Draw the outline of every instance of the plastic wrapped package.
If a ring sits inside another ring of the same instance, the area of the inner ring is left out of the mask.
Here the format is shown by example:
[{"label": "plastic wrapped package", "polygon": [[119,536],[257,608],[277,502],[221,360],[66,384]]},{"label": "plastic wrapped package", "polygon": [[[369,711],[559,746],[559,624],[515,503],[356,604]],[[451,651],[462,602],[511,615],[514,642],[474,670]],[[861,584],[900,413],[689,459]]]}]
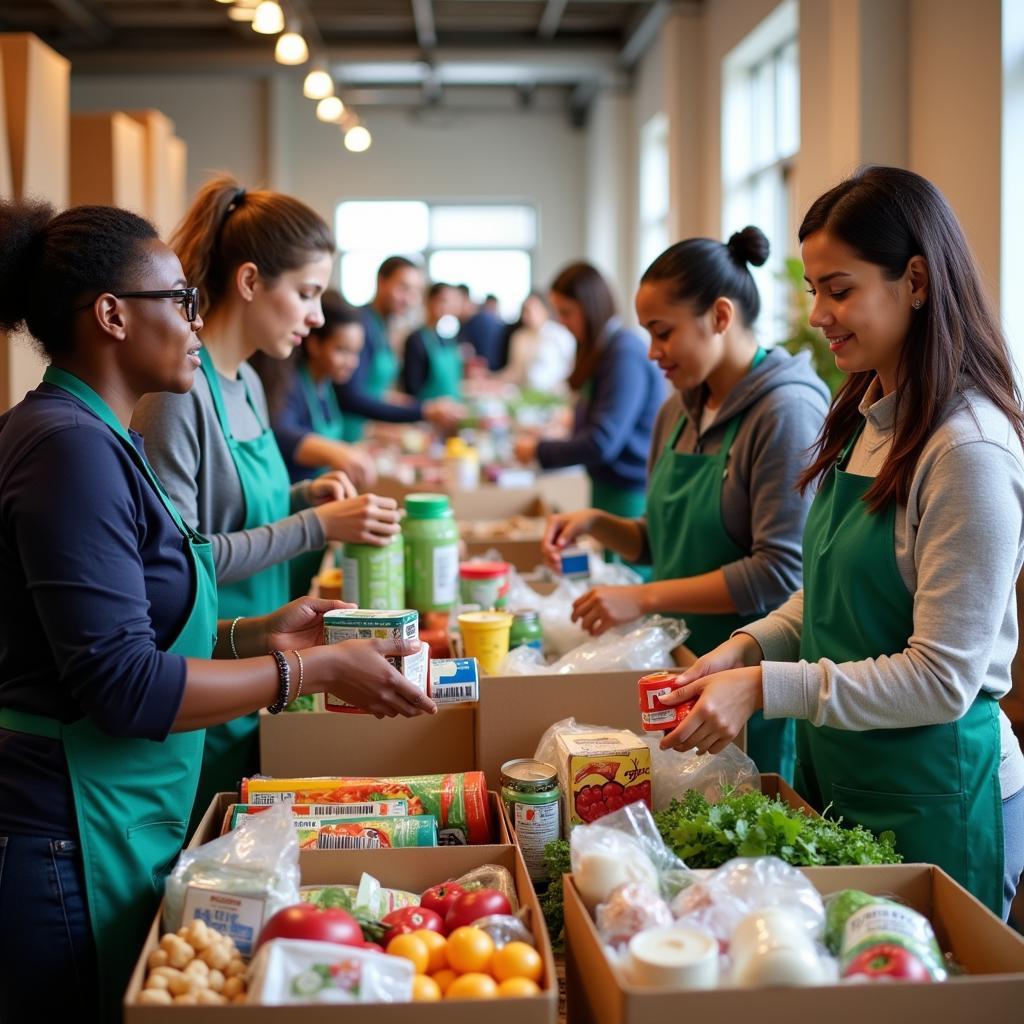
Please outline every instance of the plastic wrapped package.
[{"label": "plastic wrapped package", "polygon": [[518,911],[519,906],[514,879],[510,871],[501,865],[486,864],[475,868],[453,881],[465,889],[470,890],[485,888],[494,889],[502,893],[507,898],[513,914]]},{"label": "plastic wrapped package", "polygon": [[248,1004],[261,1005],[298,1005],[314,1003],[342,1004],[407,1002],[411,1000],[414,966],[409,960],[354,947],[325,942],[294,939],[276,939],[262,945],[250,968]]},{"label": "plastic wrapped package", "polygon": [[[562,620],[557,625],[556,645],[566,652],[550,666],[533,650],[518,648],[511,650],[499,671],[504,675],[564,674],[606,671],[643,671],[677,667],[671,652],[684,643],[690,633],[683,620],[659,616],[648,617],[631,624],[614,628],[597,638],[592,638],[570,621],[571,601]],[[541,613],[546,643],[549,637],[549,625]]]},{"label": "plastic wrapped package", "polygon": [[515,941],[522,942],[535,947],[536,943],[532,934],[520,918],[513,915],[490,915],[473,921],[474,926],[486,932],[493,940],[496,948],[500,949],[509,943]]},{"label": "plastic wrapped package", "polygon": [[643,883],[627,883],[613,890],[607,899],[597,906],[595,917],[596,927],[603,942],[612,947],[620,948],[628,944],[633,936],[648,929],[670,927],[674,921],[669,906],[655,889]]},{"label": "plastic wrapped package", "polygon": [[607,901],[619,886],[639,883],[657,892],[665,899],[671,899],[692,882],[692,876],[682,861],[665,846],[648,808],[642,803],[632,803],[592,824],[577,826],[572,832],[570,842],[570,859],[575,884],[587,908],[593,913],[599,903]]},{"label": "plastic wrapped package", "polygon": [[653,808],[655,812],[665,810],[674,799],[681,799],[687,791],[696,790],[712,803],[720,799],[725,792],[760,791],[760,778],[756,765],[746,754],[733,744],[718,754],[699,755],[694,751],[660,750],[661,735],[647,733],[642,737],[651,751]]},{"label": "plastic wrapped package", "polygon": [[825,919],[824,907],[820,894],[798,869],[774,857],[734,858],[677,895],[670,906],[678,921],[702,927],[713,934],[724,947],[728,946],[737,927],[743,918],[755,911],[773,907],[785,907],[793,913],[809,936],[816,941],[822,935]]},{"label": "plastic wrapped package", "polygon": [[197,848],[183,850],[166,882],[163,919],[164,930],[171,933],[196,918],[233,939],[243,956],[250,956],[263,922],[279,910],[299,902],[299,847],[290,806],[278,805],[264,813],[248,816],[231,832]]}]

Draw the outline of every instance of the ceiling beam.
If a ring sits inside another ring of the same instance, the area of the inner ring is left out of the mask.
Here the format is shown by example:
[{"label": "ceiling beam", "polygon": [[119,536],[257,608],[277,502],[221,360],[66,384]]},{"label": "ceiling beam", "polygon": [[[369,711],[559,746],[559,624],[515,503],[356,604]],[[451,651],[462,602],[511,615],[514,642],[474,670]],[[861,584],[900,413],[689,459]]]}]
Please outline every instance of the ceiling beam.
[{"label": "ceiling beam", "polygon": [[109,26],[98,16],[86,0],[50,0],[51,5],[55,8],[79,30],[92,40],[101,40],[109,37],[111,33]]},{"label": "ceiling beam", "polygon": [[668,16],[673,4],[668,0],[654,0],[640,15],[629,32],[619,54],[619,60],[625,67],[631,67],[636,64],[656,37]]},{"label": "ceiling beam", "polygon": [[411,0],[418,44],[423,50],[433,50],[437,44],[437,35],[432,4],[432,0]]},{"label": "ceiling beam", "polygon": [[538,35],[540,39],[549,40],[554,38],[559,28],[568,0],[547,0],[538,27]]}]

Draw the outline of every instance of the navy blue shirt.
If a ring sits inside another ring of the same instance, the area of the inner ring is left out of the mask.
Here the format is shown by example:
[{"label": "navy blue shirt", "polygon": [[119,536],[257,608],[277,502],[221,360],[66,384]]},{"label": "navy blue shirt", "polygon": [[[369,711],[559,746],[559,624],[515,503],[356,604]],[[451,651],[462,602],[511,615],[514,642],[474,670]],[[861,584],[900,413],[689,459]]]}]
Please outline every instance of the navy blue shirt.
[{"label": "navy blue shirt", "polygon": [[[272,418],[273,431],[293,483],[318,476],[320,469],[303,465],[295,461],[295,451],[303,438],[316,432],[306,398],[306,392],[298,371],[300,363],[294,366],[285,399],[281,407]],[[331,420],[333,413],[323,396],[326,388],[333,385],[324,382],[317,390],[321,413],[327,421]]]},{"label": "navy blue shirt", "polygon": [[[165,653],[184,626],[194,599],[195,579],[187,544],[152,487],[113,432],[79,401],[45,382],[0,419],[0,706],[71,722],[87,714],[110,735],[163,740],[171,730],[185,690],[185,658]],[[61,742],[0,729],[0,834],[8,832],[68,838],[76,834],[71,791]],[[133,440],[141,452],[141,436],[132,434]]]},{"label": "navy blue shirt", "polygon": [[461,338],[472,345],[475,352],[486,360],[491,372],[500,369],[505,362],[507,326],[499,317],[483,309],[474,314],[462,327]]},{"label": "navy blue shirt", "polygon": [[646,466],[654,422],[665,395],[665,385],[659,370],[647,357],[647,344],[638,334],[616,325],[604,345],[592,379],[590,397],[581,397],[577,405],[573,435],[565,441],[542,441],[537,447],[537,459],[543,468],[583,465],[592,478],[632,491],[644,490],[646,483]]},{"label": "navy blue shirt", "polygon": [[340,406],[344,412],[383,422],[416,422],[423,419],[422,407],[418,401],[408,405],[400,405],[375,398],[366,391],[366,381],[374,354],[378,349],[389,346],[389,341],[378,317],[370,306],[360,308],[360,316],[364,326],[365,338],[358,365],[351,378],[344,384],[336,386],[336,392]]},{"label": "navy blue shirt", "polygon": [[[409,335],[406,341],[402,377],[402,387],[409,394],[418,397],[426,384],[430,370],[430,358],[424,338],[424,326]],[[455,347],[460,343],[456,338],[442,338],[434,332],[438,345]]]}]

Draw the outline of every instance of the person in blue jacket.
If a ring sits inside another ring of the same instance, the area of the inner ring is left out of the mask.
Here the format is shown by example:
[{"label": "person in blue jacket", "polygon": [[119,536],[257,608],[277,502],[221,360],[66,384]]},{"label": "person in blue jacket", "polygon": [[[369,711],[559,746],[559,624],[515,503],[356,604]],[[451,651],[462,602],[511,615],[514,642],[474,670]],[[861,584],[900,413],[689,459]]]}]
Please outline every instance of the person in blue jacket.
[{"label": "person in blue jacket", "polygon": [[592,506],[618,516],[635,519],[644,515],[647,477],[647,461],[655,419],[665,396],[665,384],[656,366],[648,360],[646,340],[619,320],[610,287],[597,269],[583,261],[562,269],[550,288],[550,301],[558,319],[576,338],[578,354],[568,385],[579,395],[571,437],[564,440],[543,440],[523,434],[515,443],[516,459],[525,464],[535,460],[545,469],[583,465],[592,481]]},{"label": "person in blue jacket", "polygon": [[458,286],[463,298],[463,323],[460,339],[472,347],[477,356],[486,361],[488,370],[492,372],[502,369],[507,360],[507,343],[509,332],[508,326],[497,313],[497,301],[495,296],[489,294],[478,308],[472,301],[468,285]]},{"label": "person in blue jacket", "polygon": [[274,368],[284,367],[283,383],[279,385],[275,374],[267,391],[273,430],[293,483],[312,478],[326,470],[341,469],[351,476],[352,461],[357,460],[366,471],[360,480],[352,479],[359,486],[372,485],[376,478],[375,464],[369,454],[343,441],[345,418],[335,392],[335,385],[345,384],[356,370],[364,344],[365,331],[360,311],[347,303],[337,291],[328,290],[321,297],[323,325],[312,328],[303,340],[300,351],[286,363],[275,362]]},{"label": "person in blue jacket", "polygon": [[27,328],[48,360],[42,382],[0,418],[0,1021],[119,1022],[122,997],[161,898],[164,879],[180,851],[199,777],[205,729],[267,707],[276,712],[299,693],[331,692],[374,713],[413,716],[435,707],[386,660],[419,647],[370,639],[323,646],[323,612],[345,606],[340,602],[306,598],[240,621],[219,620],[211,542],[187,526],[148,462],[141,435],[128,426],[143,393],[189,391],[201,365],[199,293],[190,286],[178,258],[149,223],[126,211],[100,206],[76,207],[57,214],[47,204],[0,201],[0,329]]},{"label": "person in blue jacket", "polygon": [[344,441],[353,442],[362,440],[366,420],[397,423],[409,423],[426,420],[443,429],[454,427],[462,416],[462,410],[446,399],[424,402],[413,399],[389,398],[389,393],[398,381],[399,363],[390,341],[388,323],[391,318],[405,315],[420,302],[423,284],[421,268],[403,256],[391,256],[383,261],[378,271],[375,295],[371,302],[360,310],[365,332],[365,340],[358,366],[348,381],[336,388],[339,403],[345,414]]},{"label": "person in blue jacket", "polygon": [[[428,288],[426,307],[426,322],[406,338],[402,382],[405,393],[422,401],[441,398],[459,400],[463,368],[463,362],[458,335],[457,313],[462,303],[456,287],[437,281]],[[444,330],[449,322],[456,330]]]}]

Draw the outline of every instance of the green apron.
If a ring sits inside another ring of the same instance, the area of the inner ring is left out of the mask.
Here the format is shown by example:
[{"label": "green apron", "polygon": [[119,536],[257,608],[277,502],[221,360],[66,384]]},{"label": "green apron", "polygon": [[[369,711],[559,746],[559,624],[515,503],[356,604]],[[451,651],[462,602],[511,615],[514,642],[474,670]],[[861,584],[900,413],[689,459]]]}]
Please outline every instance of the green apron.
[{"label": "green apron", "polygon": [[[374,399],[383,400],[392,386],[398,374],[398,360],[391,346],[386,323],[379,313],[371,306],[366,306],[375,324],[374,331],[367,330],[365,344],[370,351],[370,365],[364,385],[365,392]],[[366,421],[365,417],[349,414],[344,419],[344,441],[356,443],[362,439]]]},{"label": "green apron", "polygon": [[[241,528],[247,530],[267,525],[286,517],[290,510],[290,484],[288,472],[271,429],[267,427],[254,439],[239,442],[232,434],[215,368],[206,348],[201,348],[202,370],[208,383],[220,426],[236,469],[246,505],[246,516]],[[258,714],[251,714],[211,728],[207,732],[199,790],[193,814],[193,826],[197,823],[216,792],[237,790],[241,778],[258,770]],[[288,563],[278,563],[242,580],[219,586],[219,616],[224,619],[264,615],[287,603],[289,582]],[[258,415],[247,388],[247,397],[254,414]]]},{"label": "green apron", "polygon": [[[684,414],[657,461],[650,481],[647,508],[647,530],[656,580],[679,579],[710,573],[727,564],[749,556],[724,530],[721,507],[722,485],[728,471],[730,451],[742,421],[742,413],[728,420],[720,451],[711,455],[674,451],[687,420]],[[794,768],[794,722],[788,719],[765,720],[760,710],[750,718],[747,728],[747,751],[761,772],[776,772],[791,782]],[[744,625],[759,617],[734,614],[688,614],[684,616],[691,633],[685,644],[699,656],[708,653]],[[751,368],[764,359],[765,351],[760,349]]]},{"label": "green apron", "polygon": [[[343,441],[345,418],[338,404],[333,384],[327,380],[320,393],[305,363],[300,363],[297,371],[312,424],[314,433],[330,440]],[[303,553],[288,562],[289,580],[289,594],[292,599],[308,594],[313,577],[317,574],[324,555],[324,547]],[[324,416],[321,393],[328,408],[328,415]],[[322,469],[317,475],[327,471]]]},{"label": "green apron", "polygon": [[435,329],[425,326],[419,330],[427,353],[428,367],[428,375],[418,398],[422,401],[444,398],[459,399],[461,382],[463,371],[463,362],[457,342],[448,344],[442,343]]},{"label": "green apron", "polygon": [[[831,803],[833,814],[877,832],[892,830],[905,861],[938,864],[999,916],[1003,901],[1003,824],[999,775],[1000,737],[997,702],[982,692],[961,719],[952,723],[917,727],[850,731],[798,722],[796,788],[819,809]],[[913,598],[901,578],[895,556],[895,502],[878,514],[871,514],[863,499],[874,478],[849,474],[842,469],[856,439],[856,433],[825,481],[810,510],[804,536],[804,605],[800,659],[815,662],[825,658],[838,663],[882,657],[905,651],[913,629]]]},{"label": "green apron", "polygon": [[[0,727],[62,742],[73,792],[91,928],[96,947],[100,978],[101,1013],[104,1020],[120,1020],[120,1002],[161,898],[164,880],[185,840],[188,812],[195,796],[204,731],[174,732],[163,741],[117,738],[102,731],[87,717],[66,725],[51,718],[5,709],[0,711]],[[183,537],[189,551],[196,582],[188,617],[167,653],[209,659],[217,639],[217,591],[209,542],[186,526],[147,463],[109,407],[89,386],[69,373],[50,366],[42,379],[79,399],[116,434],[138,468],[153,487]]]}]

